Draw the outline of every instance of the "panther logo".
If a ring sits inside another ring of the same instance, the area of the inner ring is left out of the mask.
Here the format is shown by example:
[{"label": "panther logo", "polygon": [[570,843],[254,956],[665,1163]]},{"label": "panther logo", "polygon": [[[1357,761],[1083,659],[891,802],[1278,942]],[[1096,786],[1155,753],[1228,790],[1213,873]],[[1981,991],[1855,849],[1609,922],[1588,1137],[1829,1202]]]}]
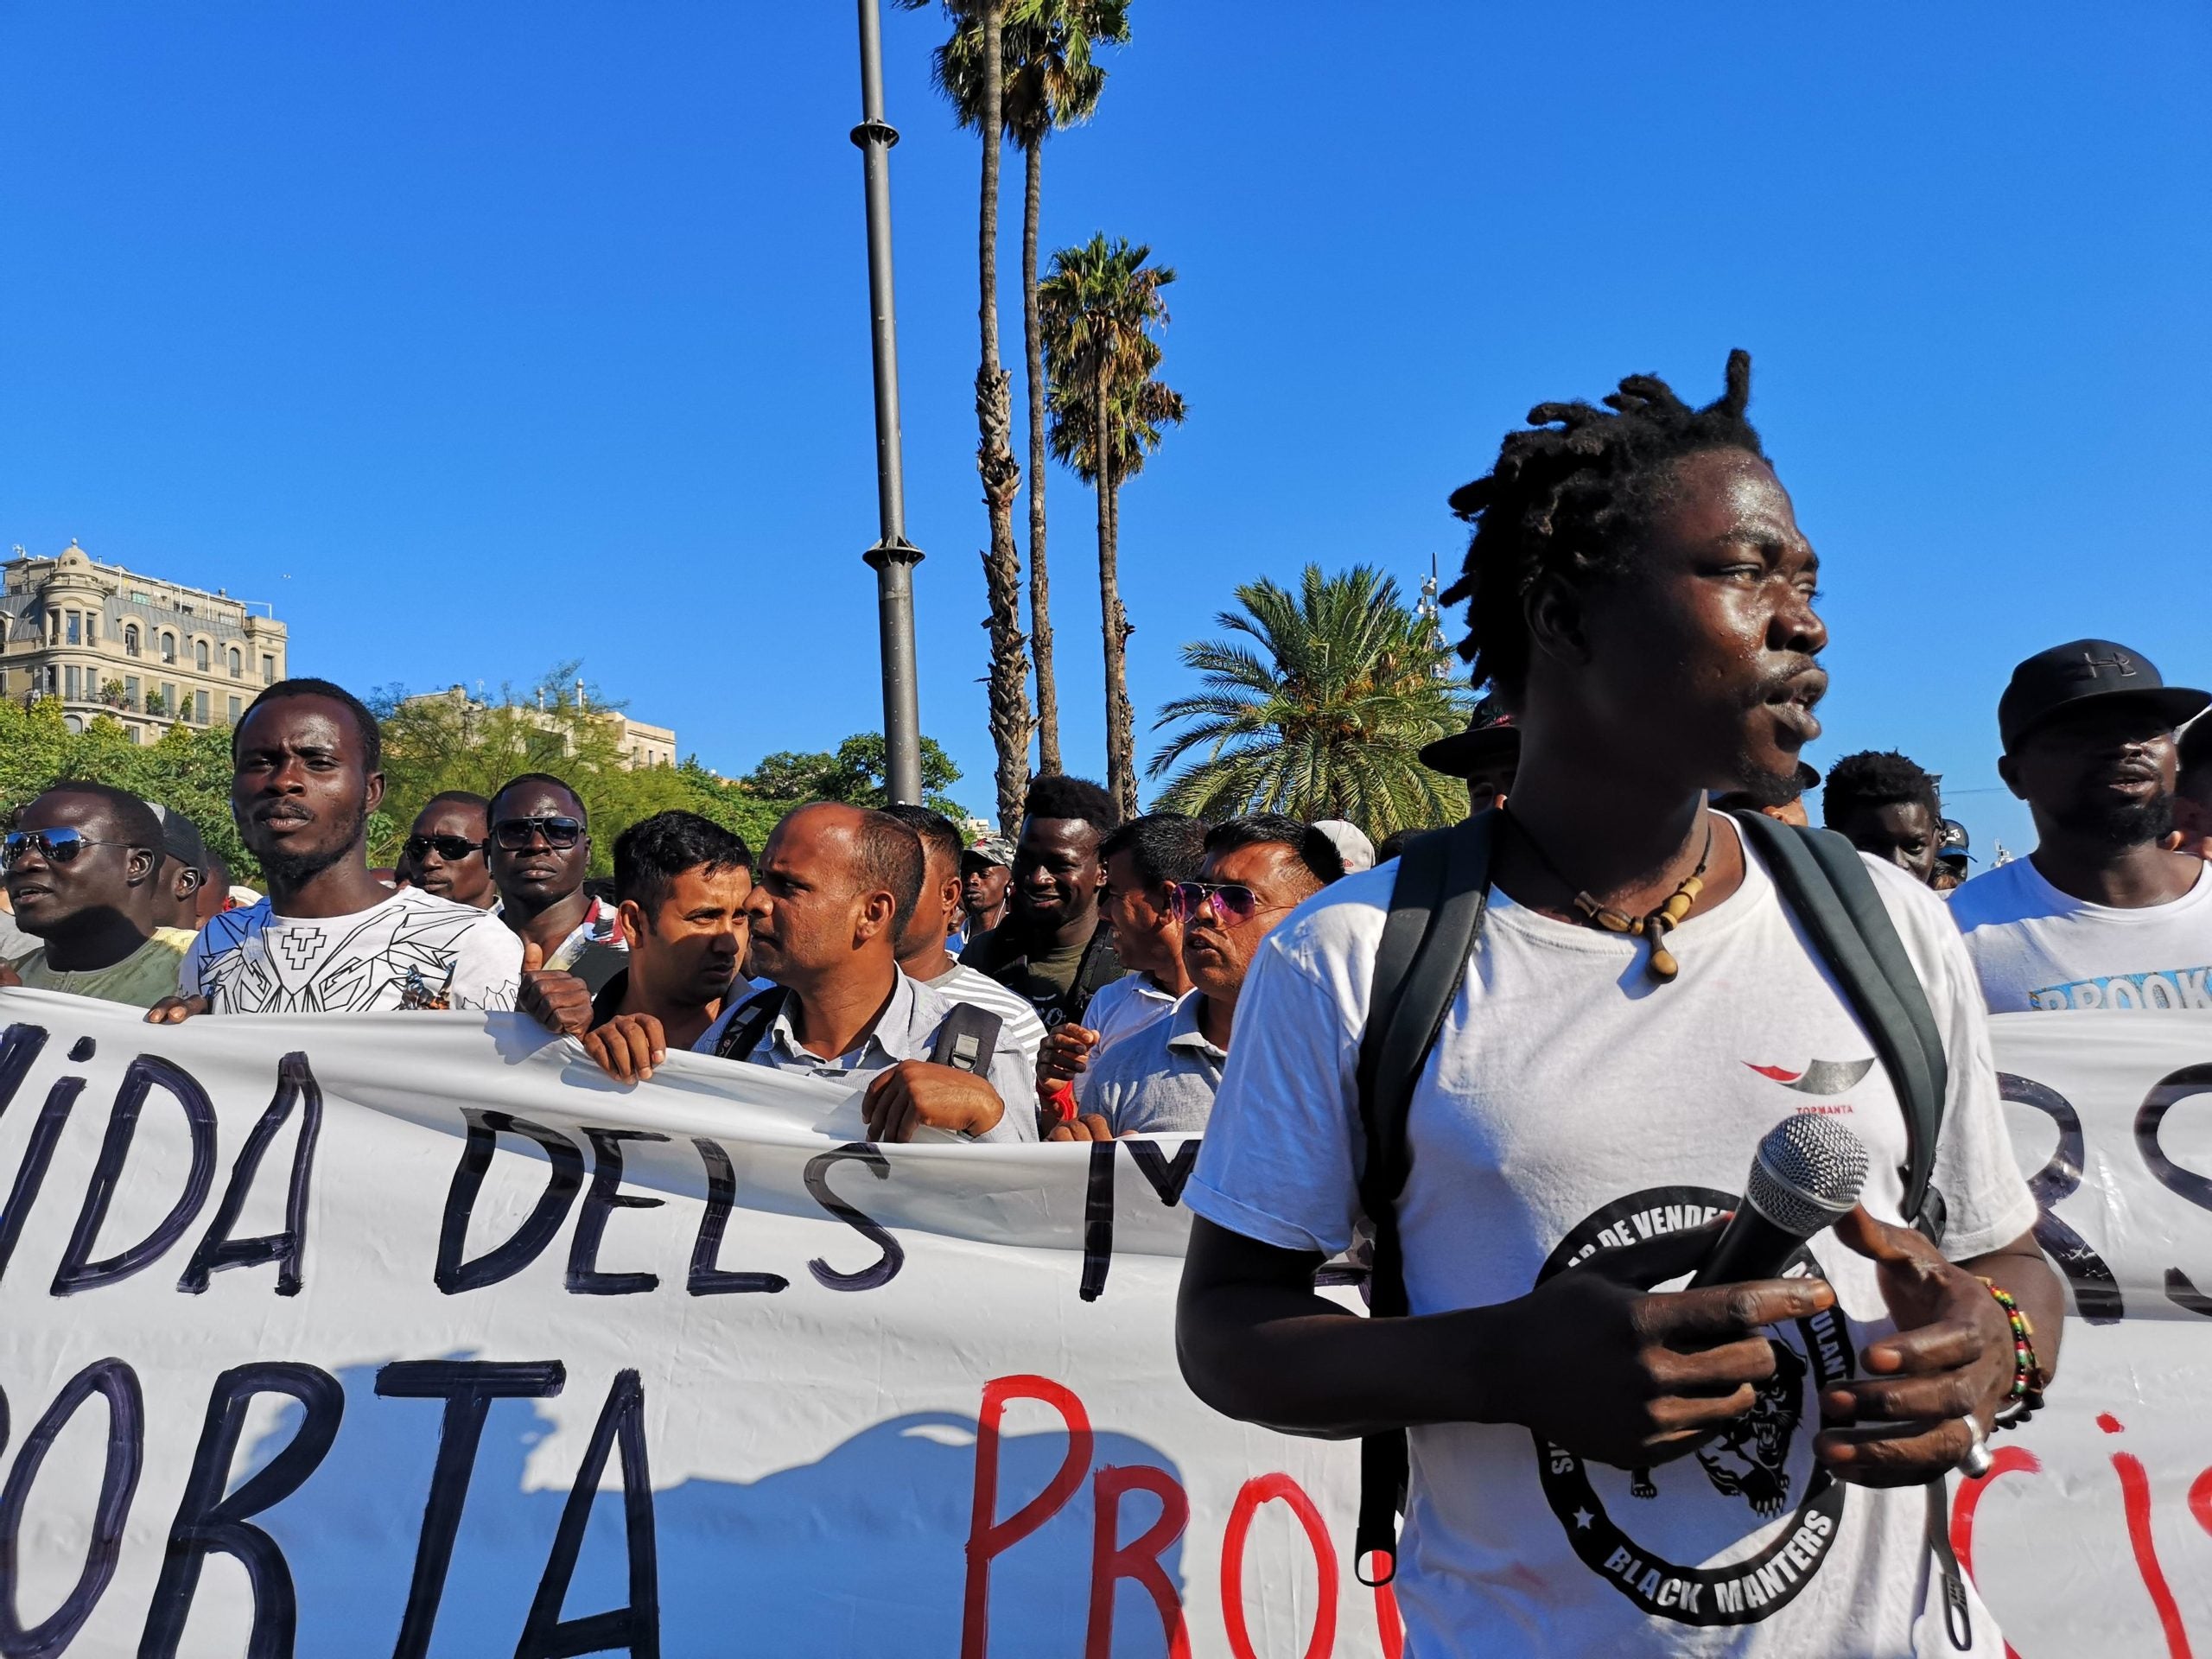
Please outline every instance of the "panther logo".
[{"label": "panther logo", "polygon": [[[1742,1496],[1756,1514],[1764,1517],[1780,1514],[1786,1506],[1790,1484],[1786,1466],[1790,1444],[1802,1417],[1802,1386],[1807,1370],[1804,1361],[1786,1344],[1770,1338],[1776,1365],[1775,1374],[1759,1386],[1751,1411],[1732,1422],[1716,1439],[1697,1448],[1695,1456],[1716,1491],[1724,1496]],[[1658,1495],[1649,1467],[1632,1470],[1630,1493],[1638,1498],[1653,1499]]]},{"label": "panther logo", "polygon": [[[1757,1388],[1750,1409],[1709,1437],[1694,1452],[1704,1479],[1677,1472],[1663,1498],[1649,1469],[1632,1470],[1626,1498],[1613,1497],[1581,1455],[1536,1435],[1537,1479],[1576,1559],[1648,1616],[1688,1625],[1740,1625],[1769,1618],[1810,1582],[1840,1531],[1849,1489],[1818,1466],[1792,1471],[1790,1461],[1810,1396],[1837,1386],[1857,1374],[1856,1351],[1844,1314],[1832,1307],[1794,1323],[1784,1342],[1769,1337],[1774,1373]],[[1538,1271],[1538,1283],[1610,1249],[1700,1224],[1742,1201],[1738,1194],[1693,1185],[1650,1187],[1613,1199],[1568,1230]],[[1816,1271],[1815,1259],[1801,1247],[1782,1271]],[[1715,1553],[1715,1528],[1741,1542]]]},{"label": "panther logo", "polygon": [[1758,1387],[1751,1411],[1732,1421],[1719,1437],[1698,1449],[1696,1456],[1715,1489],[1724,1496],[1741,1496],[1763,1517],[1776,1516],[1785,1509],[1790,1484],[1786,1465],[1790,1443],[1803,1415],[1802,1387],[1807,1370],[1805,1363],[1786,1343],[1769,1338],[1776,1363],[1775,1374]]}]

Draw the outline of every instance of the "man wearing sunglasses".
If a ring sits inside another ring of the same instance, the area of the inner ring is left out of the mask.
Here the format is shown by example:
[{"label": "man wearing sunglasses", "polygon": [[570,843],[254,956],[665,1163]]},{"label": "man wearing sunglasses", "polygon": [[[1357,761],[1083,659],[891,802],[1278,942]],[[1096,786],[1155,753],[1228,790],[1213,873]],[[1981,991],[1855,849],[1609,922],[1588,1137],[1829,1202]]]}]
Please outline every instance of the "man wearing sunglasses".
[{"label": "man wearing sunglasses", "polygon": [[594,995],[626,964],[626,950],[616,907],[585,892],[592,848],[585,806],[569,785],[548,774],[527,772],[504,784],[490,802],[489,871],[500,895],[496,914],[523,940],[526,971],[573,974]]},{"label": "man wearing sunglasses", "polygon": [[180,969],[177,995],[155,1006],[148,1020],[169,1024],[199,1014],[370,1012],[399,1009],[502,1009],[512,1007],[521,956],[519,943],[494,918],[411,887],[391,891],[373,878],[365,858],[367,821],[384,798],[380,732],[373,715],[353,696],[326,680],[299,678],[278,682],[260,693],[233,731],[232,810],[241,836],[266,874],[268,892],[261,902],[216,914],[202,928]]},{"label": "man wearing sunglasses", "polygon": [[1192,986],[1166,1017],[1154,1020],[1103,1053],[1084,1096],[1084,1115],[1052,1130],[1052,1140],[1104,1139],[1124,1135],[1203,1134],[1221,1080],[1240,992],[1257,946],[1300,902],[1344,874],[1341,855],[1328,835],[1313,826],[1280,814],[1261,814],[1228,821],[1207,831],[1199,880],[1174,884],[1172,909],[1182,925],[1184,965]]},{"label": "man wearing sunglasses", "polygon": [[399,868],[406,880],[422,891],[474,909],[488,910],[499,901],[488,862],[489,803],[484,797],[466,791],[449,791],[433,797],[416,816],[403,849]]},{"label": "man wearing sunglasses", "polygon": [[191,931],[157,925],[163,828],[146,802],[125,791],[97,783],[58,783],[30,803],[0,845],[6,888],[19,924],[39,946],[11,968],[0,964],[0,983],[58,991],[146,1007],[175,992],[179,963],[194,939]]}]

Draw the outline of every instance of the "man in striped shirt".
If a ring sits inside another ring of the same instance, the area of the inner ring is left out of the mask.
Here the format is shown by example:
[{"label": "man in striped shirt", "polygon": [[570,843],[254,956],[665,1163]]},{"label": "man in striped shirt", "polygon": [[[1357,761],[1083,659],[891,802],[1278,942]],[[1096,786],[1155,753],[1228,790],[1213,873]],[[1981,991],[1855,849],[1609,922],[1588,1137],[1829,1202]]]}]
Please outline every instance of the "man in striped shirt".
[{"label": "man in striped shirt", "polygon": [[962,837],[955,826],[942,815],[919,806],[900,804],[883,810],[916,831],[925,853],[925,876],[921,897],[897,946],[898,966],[904,974],[957,1001],[969,1003],[998,1014],[1002,1021],[1001,1045],[1020,1056],[1027,1076],[1035,1077],[1039,1051],[1046,1038],[1045,1027],[1027,998],[955,958],[944,946],[952,921],[963,912]]}]

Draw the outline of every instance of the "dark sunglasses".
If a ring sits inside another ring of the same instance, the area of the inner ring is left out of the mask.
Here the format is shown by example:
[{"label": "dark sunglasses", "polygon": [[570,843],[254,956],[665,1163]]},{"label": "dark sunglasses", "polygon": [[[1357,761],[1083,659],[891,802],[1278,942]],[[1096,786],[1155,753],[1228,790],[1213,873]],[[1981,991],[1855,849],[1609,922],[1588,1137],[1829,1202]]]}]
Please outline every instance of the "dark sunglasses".
[{"label": "dark sunglasses", "polygon": [[418,861],[434,850],[444,862],[455,862],[482,850],[482,843],[452,835],[410,836],[404,844],[405,856]]},{"label": "dark sunglasses", "polygon": [[73,861],[86,846],[128,846],[131,843],[107,842],[88,837],[74,828],[60,827],[41,830],[18,830],[8,832],[0,841],[0,868],[10,867],[24,850],[35,846],[43,858],[50,863],[65,864]]},{"label": "dark sunglasses", "polygon": [[1177,921],[1188,925],[1203,909],[1209,908],[1225,926],[1243,925],[1262,911],[1287,910],[1293,906],[1263,904],[1254,889],[1243,884],[1185,881],[1171,884],[1171,908]]},{"label": "dark sunglasses", "polygon": [[493,842],[503,850],[519,851],[530,847],[534,838],[542,836],[550,849],[564,850],[575,847],[585,828],[579,819],[563,815],[501,820],[491,826]]}]

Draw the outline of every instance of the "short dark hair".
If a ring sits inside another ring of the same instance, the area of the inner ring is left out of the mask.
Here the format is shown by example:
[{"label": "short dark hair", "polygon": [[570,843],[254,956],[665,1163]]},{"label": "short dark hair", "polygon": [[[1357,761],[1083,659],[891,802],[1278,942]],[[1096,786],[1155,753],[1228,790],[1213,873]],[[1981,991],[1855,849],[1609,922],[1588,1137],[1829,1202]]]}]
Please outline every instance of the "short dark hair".
[{"label": "short dark hair", "polygon": [[685,871],[703,867],[709,874],[735,868],[752,870],[752,853],[742,837],[696,813],[670,809],[631,825],[616,836],[613,846],[614,889],[616,901],[635,901],[650,922],[666,901],[677,877]]},{"label": "short dark hair", "polygon": [[516,775],[501,785],[486,803],[487,819],[491,815],[499,799],[506,793],[524,785],[537,784],[556,788],[568,794],[575,804],[580,821],[588,827],[588,814],[583,800],[575,788],[565,779],[546,772],[532,772]]},{"label": "short dark hair", "polygon": [[1842,758],[1831,766],[1826,781],[1822,810],[1824,825],[1834,830],[1856,810],[1903,803],[1916,803],[1924,805],[1939,825],[1942,815],[1937,779],[1899,752],[1862,751]]},{"label": "short dark hair", "polygon": [[361,700],[340,686],[326,679],[302,677],[276,681],[257,694],[232,730],[231,751],[234,763],[238,754],[239,737],[248,721],[263,705],[283,699],[314,696],[338,702],[347,710],[363,747],[365,775],[380,771],[382,756],[381,730],[376,716]]},{"label": "short dark hair", "polygon": [[218,887],[226,893],[231,884],[231,872],[226,861],[219,853],[210,847],[207,855],[207,863],[203,887],[211,886]]},{"label": "short dark hair", "polygon": [[1080,820],[1092,825],[1102,838],[1110,834],[1119,824],[1119,817],[1109,794],[1096,782],[1063,774],[1046,774],[1033,779],[1025,799],[1024,816],[1029,818]]},{"label": "short dark hair", "polygon": [[1525,607],[1529,594],[1548,576],[1578,584],[1618,578],[1631,569],[1654,511],[1666,501],[1669,471],[1676,461],[1701,451],[1737,448],[1764,458],[1760,438],[1745,416],[1750,392],[1750,357],[1739,349],[1728,355],[1723,397],[1701,409],[1692,409],[1656,375],[1630,375],[1604,399],[1605,410],[1581,401],[1540,404],[1528,412],[1531,429],[1507,435],[1491,472],[1454,492],[1448,500],[1455,514],[1476,524],[1459,579],[1440,596],[1444,604],[1466,601],[1469,631],[1459,651],[1473,664],[1473,683],[1491,684],[1509,710],[1520,707],[1532,651]]},{"label": "short dark hair", "polygon": [[1171,813],[1155,813],[1132,819],[1114,830],[1100,845],[1101,861],[1127,852],[1141,880],[1149,890],[1157,891],[1174,882],[1196,880],[1202,866],[1207,842],[1207,826],[1197,817]]},{"label": "short dark hair", "polygon": [[440,791],[427,799],[416,814],[417,817],[439,803],[451,803],[482,812],[489,819],[491,803],[487,798],[472,791],[454,790]]},{"label": "short dark hair", "polygon": [[1293,849],[1319,887],[1341,879],[1345,873],[1340,852],[1326,834],[1310,824],[1281,813],[1259,813],[1233,818],[1211,827],[1205,836],[1204,853],[1208,855],[1262,844],[1284,844]]},{"label": "short dark hair", "polygon": [[957,866],[966,845],[957,827],[943,815],[917,804],[899,803],[880,810],[913,830],[922,842],[925,857],[933,850]]},{"label": "short dark hair", "polygon": [[919,903],[925,877],[925,862],[922,839],[911,825],[886,810],[863,809],[856,836],[860,877],[868,889],[882,888],[890,892],[895,900],[891,935],[894,941],[903,934]]},{"label": "short dark hair", "polygon": [[65,779],[52,784],[39,794],[69,793],[98,798],[107,805],[118,830],[130,846],[145,848],[156,855],[156,868],[166,853],[164,830],[161,818],[143,798],[117,786],[87,780]]}]

